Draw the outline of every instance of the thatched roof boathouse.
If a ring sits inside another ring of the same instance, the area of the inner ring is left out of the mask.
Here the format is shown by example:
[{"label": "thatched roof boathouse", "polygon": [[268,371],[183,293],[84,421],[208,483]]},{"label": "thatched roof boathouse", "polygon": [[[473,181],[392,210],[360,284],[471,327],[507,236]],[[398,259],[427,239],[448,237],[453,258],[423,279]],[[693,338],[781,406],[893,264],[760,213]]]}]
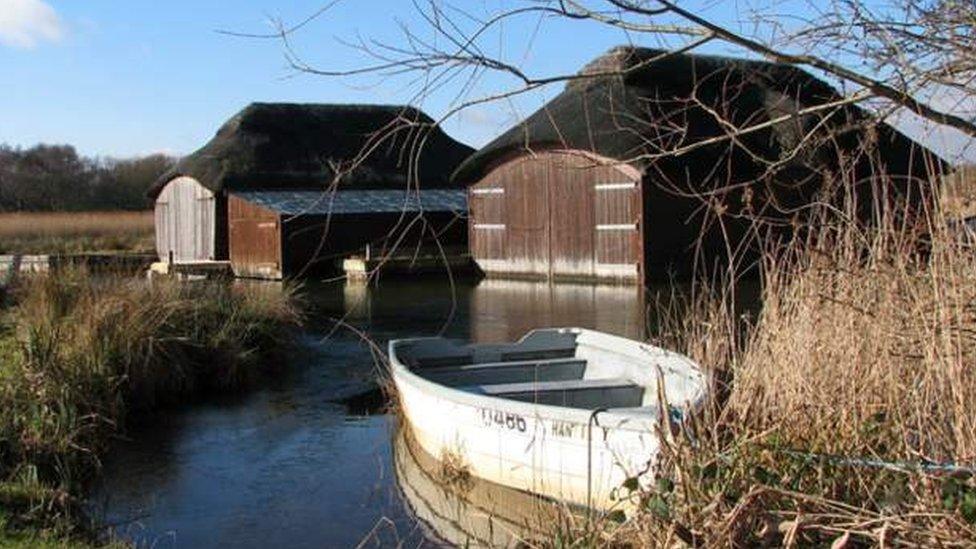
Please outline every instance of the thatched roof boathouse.
[{"label": "thatched roof boathouse", "polygon": [[[756,256],[745,252],[753,220],[762,222],[764,228],[788,225],[817,199],[833,199],[843,194],[847,183],[869,187],[883,175],[892,197],[913,195],[928,181],[925,150],[885,124],[864,131],[867,115],[850,104],[814,110],[797,117],[784,116],[842,99],[829,85],[794,67],[755,61],[626,47],[613,49],[583,69],[582,74],[542,108],[468,158],[455,173],[455,180],[469,185],[469,240],[473,258],[487,274],[556,279],[608,279],[635,282],[726,265],[731,255],[746,263]],[[733,128],[762,128],[733,137]]]},{"label": "thatched roof boathouse", "polygon": [[462,184],[450,182],[450,174],[473,150],[444,134],[426,114],[406,106],[279,104],[254,103],[230,119],[205,146],[184,158],[154,184],[149,195],[155,199],[156,247],[161,261],[187,262],[229,260],[236,275],[266,278],[282,278],[301,273],[331,271],[338,259],[372,244],[377,253],[398,243],[417,245],[417,239],[440,239],[442,245],[465,246],[467,233],[463,217],[467,208]]}]

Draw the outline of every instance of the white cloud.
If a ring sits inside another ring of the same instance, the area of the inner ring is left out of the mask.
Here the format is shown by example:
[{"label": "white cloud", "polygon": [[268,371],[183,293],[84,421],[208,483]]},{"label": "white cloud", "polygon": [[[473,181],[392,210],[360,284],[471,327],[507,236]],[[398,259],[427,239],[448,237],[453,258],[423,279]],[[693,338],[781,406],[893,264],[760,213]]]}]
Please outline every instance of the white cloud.
[{"label": "white cloud", "polygon": [[459,120],[467,124],[484,125],[489,125],[493,127],[498,125],[498,121],[484,108],[470,107],[460,111],[458,116]]},{"label": "white cloud", "polygon": [[62,20],[53,8],[42,0],[0,0],[0,44],[25,49],[33,48],[42,42],[57,42],[64,36],[64,30]]}]

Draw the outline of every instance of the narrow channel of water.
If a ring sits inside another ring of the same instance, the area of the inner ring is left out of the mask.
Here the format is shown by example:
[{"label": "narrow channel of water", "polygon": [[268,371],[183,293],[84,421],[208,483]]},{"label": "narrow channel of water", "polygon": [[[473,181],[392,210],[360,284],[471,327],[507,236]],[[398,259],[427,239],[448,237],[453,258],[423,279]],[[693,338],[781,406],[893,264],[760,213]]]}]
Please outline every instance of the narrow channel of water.
[{"label": "narrow channel of water", "polygon": [[[644,333],[644,299],[633,287],[489,280],[456,282],[453,293],[447,280],[406,281],[389,279],[375,288],[338,284],[306,286],[306,294],[314,312],[303,336],[303,353],[287,375],[247,395],[180,408],[133,433],[132,439],[118,442],[108,455],[101,480],[91,499],[92,507],[124,538],[152,547],[232,546],[237,547],[351,547],[365,541],[365,546],[437,546],[444,543],[507,544],[509,538],[502,533],[531,519],[528,513],[486,518],[486,503],[452,502],[448,493],[434,489],[429,457],[408,452],[396,432],[394,417],[369,412],[371,399],[347,399],[372,388],[376,369],[371,348],[354,330],[335,327],[336,318],[369,335],[382,349],[390,338],[440,334],[483,342],[516,339],[533,327],[581,325],[639,339]],[[500,487],[481,485],[471,494],[489,494],[489,501],[505,501],[498,509],[520,509],[525,495],[508,498]]]}]

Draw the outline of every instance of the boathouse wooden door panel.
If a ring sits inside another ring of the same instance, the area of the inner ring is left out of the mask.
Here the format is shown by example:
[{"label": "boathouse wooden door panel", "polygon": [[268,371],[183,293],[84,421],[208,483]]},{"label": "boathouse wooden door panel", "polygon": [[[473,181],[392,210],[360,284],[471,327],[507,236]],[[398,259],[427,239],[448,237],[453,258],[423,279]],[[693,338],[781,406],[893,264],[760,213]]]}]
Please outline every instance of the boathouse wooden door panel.
[{"label": "boathouse wooden door panel", "polygon": [[161,261],[167,261],[170,249],[171,235],[173,229],[170,222],[171,215],[169,209],[169,204],[168,200],[161,200],[158,196],[154,208],[155,244],[158,256]]},{"label": "boathouse wooden door panel", "polygon": [[497,175],[505,184],[506,238],[505,245],[506,255],[514,272],[547,276],[549,272],[550,253],[549,248],[549,212],[547,183],[548,167],[546,163],[532,158],[526,158],[509,165]]},{"label": "boathouse wooden door panel", "polygon": [[638,173],[632,168],[607,164],[588,155],[565,151],[550,151],[511,160],[493,170],[470,190],[470,231],[472,255],[482,268],[489,273],[509,273],[536,277],[574,279],[603,278],[640,281],[642,256],[642,198]]},{"label": "boathouse wooden door panel", "polygon": [[232,195],[228,199],[228,207],[230,258],[232,268],[236,276],[278,279],[282,278],[282,257],[280,216],[275,212]]},{"label": "boathouse wooden door panel", "polygon": [[594,235],[592,229],[595,215],[592,186],[593,162],[577,155],[561,154],[552,154],[547,156],[550,167],[548,181],[549,194],[550,250],[551,272],[554,277],[575,278],[588,278],[594,275]]},{"label": "boathouse wooden door panel", "polygon": [[506,219],[505,187],[503,183],[493,180],[487,184],[475,187],[469,190],[469,242],[477,257],[487,260],[504,260],[506,251],[505,245]]},{"label": "boathouse wooden door panel", "polygon": [[214,194],[191,177],[178,177],[169,182],[158,195],[155,204],[156,245],[159,258],[163,261],[168,260],[171,253],[174,261],[180,262],[213,260],[215,256],[216,210],[216,202]]},{"label": "boathouse wooden door panel", "polygon": [[641,223],[642,198],[639,183],[621,178],[619,172],[606,174],[593,184],[596,207],[596,215],[594,230],[596,240],[595,255],[595,270],[599,276],[626,278],[639,278],[642,252]]}]

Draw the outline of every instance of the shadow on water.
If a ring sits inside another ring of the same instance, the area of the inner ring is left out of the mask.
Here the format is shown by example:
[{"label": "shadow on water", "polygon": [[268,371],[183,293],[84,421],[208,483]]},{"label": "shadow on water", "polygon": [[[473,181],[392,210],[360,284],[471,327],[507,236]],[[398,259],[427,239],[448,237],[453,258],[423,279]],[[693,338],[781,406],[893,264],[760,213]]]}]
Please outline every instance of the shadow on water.
[{"label": "shadow on water", "polygon": [[[135,429],[131,439],[118,441],[110,452],[90,503],[96,514],[122,538],[153,547],[188,547],[207,546],[264,547],[275,544],[290,547],[354,546],[364,540],[367,547],[397,544],[429,546],[460,540],[461,530],[474,545],[510,543],[483,531],[487,524],[511,531],[531,517],[521,505],[504,504],[515,516],[500,514],[485,524],[485,502],[472,503],[474,495],[489,493],[495,498],[501,487],[479,488],[465,502],[432,495],[430,468],[422,458],[409,463],[395,435],[395,419],[382,413],[386,406],[377,388],[374,349],[359,337],[364,332],[382,350],[390,338],[441,335],[485,342],[517,339],[532,328],[556,325],[590,327],[630,337],[644,337],[645,297],[634,287],[491,280],[456,282],[453,294],[446,280],[385,280],[377,287],[337,284],[307,284],[303,295],[312,312],[301,339],[302,350],[288,374],[247,395],[180,408]],[[352,328],[336,327],[336,319],[341,319]],[[415,479],[397,484],[397,476]],[[426,512],[417,497],[429,502]]]}]

